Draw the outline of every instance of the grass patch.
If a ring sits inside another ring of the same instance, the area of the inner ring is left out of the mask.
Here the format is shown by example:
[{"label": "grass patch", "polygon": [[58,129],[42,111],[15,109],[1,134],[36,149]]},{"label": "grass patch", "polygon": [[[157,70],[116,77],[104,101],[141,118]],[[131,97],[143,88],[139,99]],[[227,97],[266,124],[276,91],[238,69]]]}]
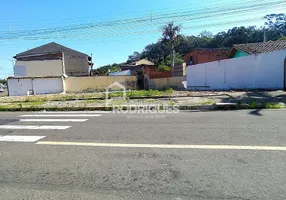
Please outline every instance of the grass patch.
[{"label": "grass patch", "polygon": [[88,100],[84,100],[84,103],[96,103],[100,102],[100,100],[92,99]]},{"label": "grass patch", "polygon": [[213,105],[215,102],[213,100],[207,99],[209,100],[204,100],[202,101],[202,105]]},{"label": "grass patch", "polygon": [[69,93],[67,94],[60,94],[44,95],[26,96],[8,97],[4,97],[0,98],[0,102],[2,103],[25,102],[36,102],[55,101],[59,101],[76,100],[80,99],[85,100],[98,98],[96,99],[103,99],[105,98],[105,94],[103,93],[81,93],[77,94],[73,93]]},{"label": "grass patch", "polygon": [[257,109],[258,107],[257,102],[252,102],[249,104],[249,108],[252,109]]},{"label": "grass patch", "polygon": [[[163,91],[155,90],[135,90],[127,91],[126,93],[126,97],[128,98],[145,97],[168,96],[172,96],[174,92],[174,90],[172,89],[168,89]],[[113,92],[109,93],[109,98],[114,97],[123,97],[123,92]]]},{"label": "grass patch", "polygon": [[16,109],[31,108],[36,108],[40,107],[45,103],[43,102],[23,102],[19,103],[8,103],[0,105],[0,109],[4,110],[7,109]]},{"label": "grass patch", "polygon": [[264,106],[266,109],[280,109],[284,107],[279,103],[271,102],[269,103],[265,103]]}]

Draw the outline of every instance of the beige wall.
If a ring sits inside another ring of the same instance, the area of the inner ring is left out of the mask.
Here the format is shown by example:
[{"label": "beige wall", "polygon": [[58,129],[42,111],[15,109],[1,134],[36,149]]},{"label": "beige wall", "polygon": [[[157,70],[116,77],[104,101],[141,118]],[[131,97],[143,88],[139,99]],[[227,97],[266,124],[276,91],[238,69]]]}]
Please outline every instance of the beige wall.
[{"label": "beige wall", "polygon": [[[15,69],[19,69],[20,67],[24,67],[25,69],[25,75],[23,76],[60,76],[63,74],[62,69],[62,60],[47,60],[43,61],[16,61],[15,65]],[[17,74],[17,70],[14,72],[15,76],[19,76]]]},{"label": "beige wall", "polygon": [[184,89],[182,82],[186,80],[185,76],[182,76],[178,77],[170,77],[166,78],[150,79],[148,81],[149,85],[149,89],[160,90],[172,88],[175,89]]},{"label": "beige wall", "polygon": [[68,77],[65,81],[66,92],[80,92],[97,91],[101,91],[106,90],[107,87],[115,82],[117,82],[123,85],[128,89],[136,89],[136,76],[94,76],[92,77]]},{"label": "beige wall", "polygon": [[88,68],[89,70],[88,57],[86,56],[71,56],[67,54],[64,55],[65,67],[65,73],[69,76],[77,76],[88,75],[89,73]]}]

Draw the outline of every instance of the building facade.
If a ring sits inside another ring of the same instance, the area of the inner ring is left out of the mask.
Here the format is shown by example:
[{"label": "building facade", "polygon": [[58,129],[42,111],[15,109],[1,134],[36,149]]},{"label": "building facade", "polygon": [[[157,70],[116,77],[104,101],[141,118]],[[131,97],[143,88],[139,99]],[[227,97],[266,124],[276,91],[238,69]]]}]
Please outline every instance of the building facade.
[{"label": "building facade", "polygon": [[222,48],[220,49],[196,49],[188,53],[184,56],[184,61],[186,62],[187,66],[192,65],[200,64],[210,62],[226,59],[227,59],[228,56],[230,51],[229,49]]},{"label": "building facade", "polygon": [[14,58],[16,59],[14,69],[14,77],[29,77],[52,76],[61,76],[65,74],[69,76],[84,76],[89,75],[90,71],[92,68],[92,61],[91,57],[85,54],[71,49],[63,46],[56,43],[50,43],[27,51],[16,55]]}]

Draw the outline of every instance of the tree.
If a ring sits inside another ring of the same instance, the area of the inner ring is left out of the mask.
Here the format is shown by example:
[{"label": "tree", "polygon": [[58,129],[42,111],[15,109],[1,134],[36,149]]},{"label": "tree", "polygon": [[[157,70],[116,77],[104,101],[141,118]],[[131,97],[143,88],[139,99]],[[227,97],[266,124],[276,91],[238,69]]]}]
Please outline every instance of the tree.
[{"label": "tree", "polygon": [[98,75],[107,75],[109,71],[110,72],[116,72],[120,71],[120,65],[122,64],[117,64],[115,63],[111,65],[106,65],[93,70],[93,74]]},{"label": "tree", "polygon": [[171,65],[172,69],[175,65],[175,46],[179,33],[181,29],[181,28],[180,24],[179,26],[174,25],[174,22],[171,22],[166,25],[167,26],[162,27],[162,38],[161,40],[163,44],[167,45],[170,49],[170,53],[172,60]]},{"label": "tree", "polygon": [[139,52],[134,52],[132,55],[128,56],[128,58],[127,63],[131,63],[136,61],[140,59],[141,55]]},{"label": "tree", "polygon": [[6,85],[7,84],[7,80],[5,79],[0,79],[0,83]]},{"label": "tree", "polygon": [[282,13],[280,14],[273,14],[267,15],[263,18],[267,20],[265,23],[265,24],[267,27],[268,37],[271,37],[275,39],[276,40],[283,36],[286,36],[286,15]]},{"label": "tree", "polygon": [[205,31],[202,31],[199,35],[200,38],[213,38],[213,36],[212,32],[204,30]]}]

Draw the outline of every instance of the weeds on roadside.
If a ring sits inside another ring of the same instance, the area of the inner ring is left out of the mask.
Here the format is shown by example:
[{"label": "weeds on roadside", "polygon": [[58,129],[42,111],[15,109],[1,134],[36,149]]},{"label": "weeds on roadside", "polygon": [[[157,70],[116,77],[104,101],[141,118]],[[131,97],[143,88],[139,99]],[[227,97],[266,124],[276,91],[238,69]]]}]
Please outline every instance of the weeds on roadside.
[{"label": "weeds on roadside", "polygon": [[280,109],[284,107],[279,103],[271,102],[269,103],[265,103],[264,106],[266,109]]}]

